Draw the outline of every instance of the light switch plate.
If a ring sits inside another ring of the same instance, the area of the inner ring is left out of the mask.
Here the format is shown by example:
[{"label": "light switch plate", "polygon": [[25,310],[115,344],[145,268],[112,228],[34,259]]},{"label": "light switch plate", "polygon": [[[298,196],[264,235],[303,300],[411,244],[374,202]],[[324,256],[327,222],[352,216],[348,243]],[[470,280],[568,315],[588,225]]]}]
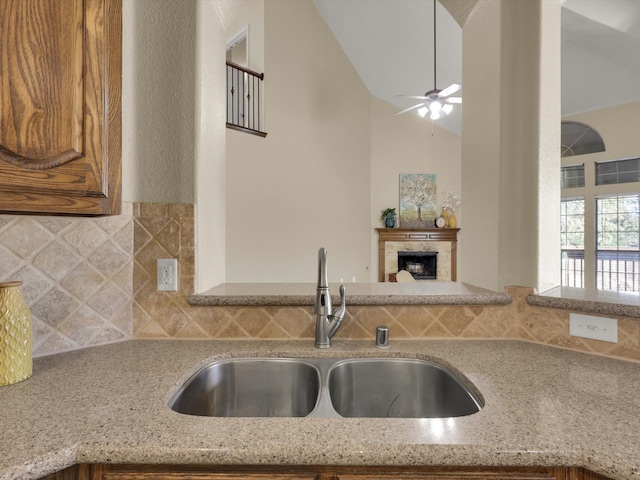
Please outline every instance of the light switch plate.
[{"label": "light switch plate", "polygon": [[570,313],[570,335],[580,337],[604,341],[614,343],[618,343],[618,323],[617,319],[580,314]]},{"label": "light switch plate", "polygon": [[178,268],[177,259],[157,259],[157,291],[178,291]]}]

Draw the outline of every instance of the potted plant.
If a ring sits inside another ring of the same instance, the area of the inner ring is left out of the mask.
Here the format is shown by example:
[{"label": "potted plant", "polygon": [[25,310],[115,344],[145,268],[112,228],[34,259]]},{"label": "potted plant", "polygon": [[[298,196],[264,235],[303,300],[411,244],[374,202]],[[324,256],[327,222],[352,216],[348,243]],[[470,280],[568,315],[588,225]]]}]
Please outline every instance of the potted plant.
[{"label": "potted plant", "polygon": [[396,225],[396,208],[387,208],[381,212],[381,216],[380,219],[384,224],[386,228],[394,228]]}]

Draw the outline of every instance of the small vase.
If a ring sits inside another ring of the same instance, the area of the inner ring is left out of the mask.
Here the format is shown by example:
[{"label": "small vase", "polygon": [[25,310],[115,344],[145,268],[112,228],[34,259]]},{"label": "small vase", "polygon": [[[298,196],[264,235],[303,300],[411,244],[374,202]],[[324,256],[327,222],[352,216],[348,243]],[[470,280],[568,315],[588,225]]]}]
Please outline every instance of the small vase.
[{"label": "small vase", "polygon": [[450,222],[449,215],[448,211],[446,207],[443,207],[442,210],[442,215],[441,215],[445,220],[445,224],[444,228],[450,228]]},{"label": "small vase", "polygon": [[449,228],[456,228],[457,224],[457,220],[455,214],[452,212],[449,217]]},{"label": "small vase", "polygon": [[385,218],[385,227],[388,228],[395,228],[396,224],[396,219],[394,215],[392,214],[387,214]]},{"label": "small vase", "polygon": [[32,331],[31,314],[20,289],[21,281],[0,283],[0,386],[13,384],[28,379],[32,374]]}]

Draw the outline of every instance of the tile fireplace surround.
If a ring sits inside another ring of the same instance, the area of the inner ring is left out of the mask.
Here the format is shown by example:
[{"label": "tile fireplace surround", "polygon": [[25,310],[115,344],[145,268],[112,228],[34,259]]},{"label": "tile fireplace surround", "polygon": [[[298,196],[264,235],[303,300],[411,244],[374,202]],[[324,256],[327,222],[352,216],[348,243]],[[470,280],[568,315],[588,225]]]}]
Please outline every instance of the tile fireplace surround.
[{"label": "tile fireplace surround", "polygon": [[378,238],[378,258],[379,268],[378,281],[383,282],[389,281],[389,275],[398,272],[398,252],[404,251],[421,252],[438,252],[436,277],[440,281],[456,281],[457,275],[457,233],[460,229],[440,229],[436,228],[424,229],[409,229],[397,228],[391,229],[377,228]]},{"label": "tile fireplace surround", "polygon": [[[22,280],[24,293],[32,312],[34,331],[34,357],[129,339],[173,338],[177,339],[216,338],[313,339],[314,319],[311,307],[201,307],[188,305],[186,299],[194,290],[194,206],[190,204],[129,203],[124,205],[123,214],[116,217],[92,218],[47,217],[0,215],[0,263],[3,267],[0,280]],[[387,324],[392,338],[485,339],[518,339],[633,360],[640,361],[640,319],[619,316],[619,343],[613,344],[568,336],[569,310],[529,305],[526,298],[534,291],[530,288],[513,286],[505,289],[513,298],[511,305],[474,306],[352,306],[336,338],[373,339],[376,325]],[[156,258],[178,258],[180,292],[155,292]]]}]

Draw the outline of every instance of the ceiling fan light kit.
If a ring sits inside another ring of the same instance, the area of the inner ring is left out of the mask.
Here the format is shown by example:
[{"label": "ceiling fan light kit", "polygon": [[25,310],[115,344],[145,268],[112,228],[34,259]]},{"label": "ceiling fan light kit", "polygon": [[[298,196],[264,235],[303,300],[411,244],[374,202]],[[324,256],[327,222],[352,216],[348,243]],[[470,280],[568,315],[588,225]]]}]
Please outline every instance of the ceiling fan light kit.
[{"label": "ceiling fan light kit", "polygon": [[457,92],[462,88],[460,84],[454,83],[442,90],[437,88],[436,63],[436,0],[433,0],[434,42],[434,88],[423,95],[419,96],[407,95],[399,95],[424,101],[401,111],[395,115],[399,115],[417,109],[418,114],[423,118],[431,111],[430,120],[436,120],[447,115],[453,110],[453,104],[462,104],[462,97],[451,97],[451,95]]}]

